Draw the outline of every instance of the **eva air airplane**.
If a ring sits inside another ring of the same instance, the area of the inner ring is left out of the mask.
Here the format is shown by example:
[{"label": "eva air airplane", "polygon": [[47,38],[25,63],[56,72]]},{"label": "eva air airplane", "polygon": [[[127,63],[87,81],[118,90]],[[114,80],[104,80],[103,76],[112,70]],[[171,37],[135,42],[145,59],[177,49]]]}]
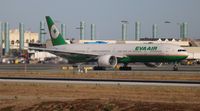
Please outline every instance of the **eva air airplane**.
[{"label": "eva air airplane", "polygon": [[[106,67],[115,67],[118,63],[122,63],[125,65],[119,69],[123,70],[131,70],[131,68],[126,66],[130,63],[139,62],[141,62],[148,66],[153,67],[159,66],[161,63],[166,62],[173,62],[175,63],[187,58],[188,55],[185,49],[179,46],[171,44],[148,43],[126,44],[70,44],[66,43],[52,19],[48,16],[46,16],[46,20],[48,25],[48,28],[50,33],[51,39],[53,46],[49,48],[29,48],[32,49],[41,50],[49,52],[61,57],[66,58],[67,58],[69,62],[73,63],[94,62],[94,61],[98,63],[98,66],[95,67],[95,69],[103,69]],[[174,70],[178,70],[178,69],[175,64],[174,66]]]}]

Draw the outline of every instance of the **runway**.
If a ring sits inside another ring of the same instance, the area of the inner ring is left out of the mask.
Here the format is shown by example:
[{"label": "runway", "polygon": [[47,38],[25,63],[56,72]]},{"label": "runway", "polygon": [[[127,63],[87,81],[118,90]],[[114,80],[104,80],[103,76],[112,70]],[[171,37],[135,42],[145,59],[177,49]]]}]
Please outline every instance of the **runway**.
[{"label": "runway", "polygon": [[60,83],[77,84],[92,84],[113,85],[139,85],[162,86],[181,86],[188,87],[186,86],[193,87],[200,87],[200,81],[195,81],[181,80],[177,81],[173,80],[140,80],[116,79],[87,79],[69,78],[39,78],[15,77],[0,77],[0,82],[15,82],[38,83]]}]

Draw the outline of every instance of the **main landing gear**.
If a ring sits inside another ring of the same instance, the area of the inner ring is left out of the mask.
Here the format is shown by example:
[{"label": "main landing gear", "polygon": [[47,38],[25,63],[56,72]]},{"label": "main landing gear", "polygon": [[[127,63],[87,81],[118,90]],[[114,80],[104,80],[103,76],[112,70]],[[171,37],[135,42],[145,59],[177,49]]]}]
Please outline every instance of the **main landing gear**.
[{"label": "main landing gear", "polygon": [[129,65],[126,63],[124,63],[123,67],[119,67],[119,70],[124,70],[128,71],[132,70],[132,68],[127,66]]},{"label": "main landing gear", "polygon": [[[123,71],[128,71],[132,70],[132,68],[127,66],[129,65],[126,63],[121,67],[117,67],[119,68],[115,67],[115,68]],[[111,68],[108,67],[96,66],[95,67],[94,65],[93,70],[113,70],[113,68],[109,67]]]},{"label": "main landing gear", "polygon": [[106,67],[99,66],[95,66],[94,65],[93,70],[106,70]]}]

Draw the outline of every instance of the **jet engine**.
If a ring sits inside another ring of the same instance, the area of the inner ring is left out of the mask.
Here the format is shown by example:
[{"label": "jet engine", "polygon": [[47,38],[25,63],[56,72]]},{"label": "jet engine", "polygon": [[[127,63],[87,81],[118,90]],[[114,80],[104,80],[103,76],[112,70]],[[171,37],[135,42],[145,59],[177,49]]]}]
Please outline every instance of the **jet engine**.
[{"label": "jet engine", "polygon": [[152,67],[153,68],[162,66],[162,63],[149,62],[147,63],[143,63],[148,67]]},{"label": "jet engine", "polygon": [[98,59],[98,65],[102,67],[115,67],[117,64],[117,58],[115,56],[109,55],[102,55],[104,56],[100,56]]}]

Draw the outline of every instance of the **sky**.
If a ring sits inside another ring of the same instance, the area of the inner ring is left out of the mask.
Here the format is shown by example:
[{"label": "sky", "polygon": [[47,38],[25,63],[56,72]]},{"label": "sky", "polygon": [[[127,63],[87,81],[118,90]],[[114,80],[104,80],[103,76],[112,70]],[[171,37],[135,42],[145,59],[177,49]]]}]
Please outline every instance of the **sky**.
[{"label": "sky", "polygon": [[[192,38],[196,39],[200,38],[200,0],[0,0],[0,22],[9,22],[11,28],[18,28],[19,22],[23,22],[26,30],[30,30],[34,32],[39,32],[39,21],[45,21],[45,16],[49,15],[54,19],[59,27],[61,23],[66,24],[67,28],[66,27],[67,33],[66,31],[67,38],[73,38],[78,39],[80,34],[78,29],[75,29],[80,26],[80,21],[85,21],[86,25],[85,32],[85,39],[90,39],[90,25],[95,23],[96,27],[96,39],[113,39],[120,40],[122,35],[121,23],[122,19],[128,21],[128,40],[134,40],[135,30],[134,26],[136,21],[141,21],[141,37],[152,37],[152,25],[157,23],[158,29],[158,37],[165,37],[169,38],[173,37],[177,38],[179,37],[180,23],[184,22],[188,22],[188,36]],[[165,23],[165,21],[170,21],[170,23]],[[49,34],[45,36],[48,38]]]}]

